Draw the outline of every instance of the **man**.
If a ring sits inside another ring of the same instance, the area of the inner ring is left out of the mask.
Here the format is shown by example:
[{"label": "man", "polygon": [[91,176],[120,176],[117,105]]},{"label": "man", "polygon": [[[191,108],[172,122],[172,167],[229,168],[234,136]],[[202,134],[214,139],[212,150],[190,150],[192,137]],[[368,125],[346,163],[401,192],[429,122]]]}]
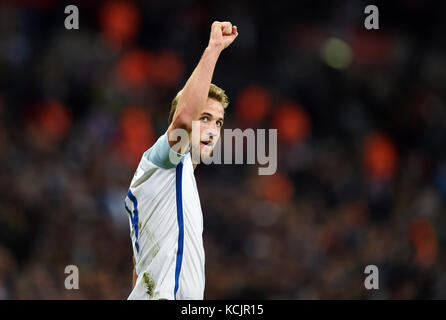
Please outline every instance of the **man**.
[{"label": "man", "polygon": [[[195,165],[192,161],[190,149],[199,151],[201,157],[209,157],[219,137],[224,117],[224,110],[228,104],[228,99],[224,91],[211,83],[213,73],[220,53],[233,42],[238,35],[237,28],[229,22],[216,22],[212,24],[209,42],[198,64],[184,87],[173,100],[167,132],[148,150],[144,154],[133,178],[125,202],[125,208],[129,215],[131,236],[134,256],[133,289],[128,299],[203,299],[205,282],[204,265],[205,261],[202,237],[203,220],[200,202],[194,174]],[[199,139],[192,141],[192,122],[197,120],[200,125]]]}]

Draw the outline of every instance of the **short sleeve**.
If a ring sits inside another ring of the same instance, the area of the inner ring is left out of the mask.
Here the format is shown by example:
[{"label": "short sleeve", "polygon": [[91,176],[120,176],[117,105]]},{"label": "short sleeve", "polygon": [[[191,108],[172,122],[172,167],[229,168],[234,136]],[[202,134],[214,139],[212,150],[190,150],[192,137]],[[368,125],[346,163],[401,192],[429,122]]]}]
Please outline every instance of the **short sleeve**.
[{"label": "short sleeve", "polygon": [[153,146],[144,153],[144,157],[145,157],[150,161],[156,165],[162,168],[167,169],[173,168],[177,166],[184,154],[180,154],[176,152],[170,147],[168,139],[168,132],[166,131],[156,142]]}]

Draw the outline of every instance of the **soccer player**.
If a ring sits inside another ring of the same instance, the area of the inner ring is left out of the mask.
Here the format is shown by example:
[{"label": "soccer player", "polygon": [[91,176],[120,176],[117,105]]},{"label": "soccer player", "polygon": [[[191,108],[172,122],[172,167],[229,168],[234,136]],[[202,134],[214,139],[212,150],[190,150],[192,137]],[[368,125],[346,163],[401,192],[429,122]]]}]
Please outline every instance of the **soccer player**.
[{"label": "soccer player", "polygon": [[[221,52],[232,43],[238,35],[237,27],[228,22],[216,22],[212,24],[209,42],[198,64],[182,90],[177,94],[172,103],[167,131],[156,142],[153,146],[144,153],[131,183],[125,202],[125,208],[129,216],[130,228],[134,257],[133,290],[127,299],[203,299],[205,283],[205,257],[202,237],[203,227],[202,211],[194,174],[195,165],[192,161],[190,150],[199,150],[201,158],[210,156],[216,143],[219,138],[224,119],[224,110],[228,104],[228,98],[222,89],[211,83],[215,66]],[[192,121],[199,121],[200,126],[199,139],[192,141]],[[179,130],[185,133],[185,138],[176,134]]]}]

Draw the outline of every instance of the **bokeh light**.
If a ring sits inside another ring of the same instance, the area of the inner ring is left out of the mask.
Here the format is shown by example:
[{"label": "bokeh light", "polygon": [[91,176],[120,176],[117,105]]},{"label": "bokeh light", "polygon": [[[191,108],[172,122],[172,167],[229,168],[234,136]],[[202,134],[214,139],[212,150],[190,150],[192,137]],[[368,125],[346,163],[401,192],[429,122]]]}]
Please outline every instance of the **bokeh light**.
[{"label": "bokeh light", "polygon": [[335,38],[328,38],[323,44],[321,52],[322,57],[326,64],[333,68],[338,69],[345,69],[349,67],[352,61],[352,52],[350,46],[346,42],[341,39]]},{"label": "bokeh light", "polygon": [[131,166],[136,167],[141,158],[142,155],[155,140],[154,132],[152,127],[151,118],[147,111],[142,106],[129,106],[124,109],[119,119],[120,137],[118,145],[121,156],[124,160],[128,162]]},{"label": "bokeh light", "polygon": [[120,49],[125,45],[131,42],[136,36],[140,27],[140,13],[134,3],[127,1],[117,0],[115,1],[104,1],[104,2],[99,11],[103,37],[110,46],[116,49]]},{"label": "bokeh light", "polygon": [[433,264],[437,256],[438,249],[437,236],[434,228],[431,222],[425,219],[418,219],[411,224],[410,229],[410,239],[416,251],[416,259],[419,264],[425,267],[428,267]]},{"label": "bokeh light", "polygon": [[394,177],[397,171],[398,163],[398,156],[397,151],[392,141],[385,135],[377,132],[371,134],[365,138],[363,149],[363,154],[365,167],[369,176],[375,179],[390,179]]},{"label": "bokeh light", "polygon": [[27,129],[33,142],[38,145],[45,148],[61,141],[66,137],[70,130],[72,125],[72,121],[71,112],[60,102],[56,100],[49,100],[37,104],[25,114],[27,121]]},{"label": "bokeh light", "polygon": [[259,196],[263,199],[273,203],[284,205],[285,204],[292,200],[294,193],[294,188],[292,183],[289,178],[282,174],[277,171],[274,175],[270,175],[260,176],[256,177],[254,188]]},{"label": "bokeh light", "polygon": [[268,113],[271,107],[272,102],[272,98],[269,92],[264,88],[255,85],[251,85],[244,88],[238,96],[236,100],[236,111],[237,119],[239,122],[247,127],[254,127],[260,124],[264,120]]},{"label": "bokeh light", "polygon": [[153,64],[152,59],[152,55],[148,52],[144,50],[140,49],[134,49],[121,57],[117,62],[116,71],[118,79],[124,86],[135,88],[136,87],[142,87],[146,83],[150,69]]},{"label": "bokeh light", "polygon": [[179,80],[183,78],[185,69],[185,65],[181,56],[175,52],[170,50],[164,50],[157,53],[153,58],[154,60],[149,69],[148,74],[151,81],[154,86],[171,87],[178,84]]},{"label": "bokeh light", "polygon": [[309,115],[301,106],[296,103],[287,101],[279,105],[274,111],[271,123],[272,128],[277,128],[278,132],[278,141],[285,143],[291,143],[295,142],[299,143],[305,140],[310,135],[311,129],[311,121]]}]

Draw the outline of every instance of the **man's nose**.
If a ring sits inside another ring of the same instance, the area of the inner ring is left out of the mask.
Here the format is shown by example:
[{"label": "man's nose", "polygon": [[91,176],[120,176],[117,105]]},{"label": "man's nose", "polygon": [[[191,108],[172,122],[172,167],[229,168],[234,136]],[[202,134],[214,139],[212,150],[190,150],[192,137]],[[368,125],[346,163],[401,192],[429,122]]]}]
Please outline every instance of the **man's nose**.
[{"label": "man's nose", "polygon": [[216,124],[215,123],[213,124],[209,127],[209,132],[208,130],[209,137],[213,137],[212,138],[218,135],[218,129]]}]

